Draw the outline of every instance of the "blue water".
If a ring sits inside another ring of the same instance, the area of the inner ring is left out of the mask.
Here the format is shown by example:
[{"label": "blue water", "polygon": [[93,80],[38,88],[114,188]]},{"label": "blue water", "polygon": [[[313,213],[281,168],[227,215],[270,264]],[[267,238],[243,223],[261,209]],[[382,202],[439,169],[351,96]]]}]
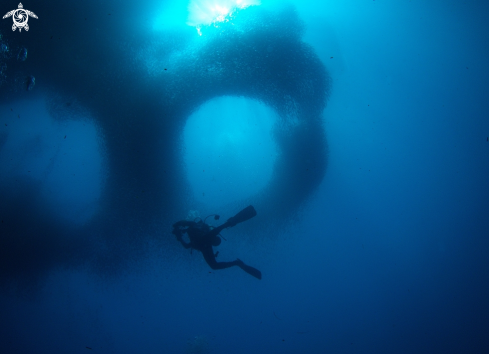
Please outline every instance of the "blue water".
[{"label": "blue water", "polygon": [[[234,1],[82,2],[50,0],[23,4],[39,18],[29,18],[29,31],[12,31],[12,17],[0,21],[0,352],[7,353],[489,353],[489,182],[489,4],[483,1],[354,0],[334,1],[248,1],[252,6],[226,14]],[[240,259],[263,272],[261,281],[237,268],[211,270],[199,252],[184,249],[170,232],[177,220],[218,213],[222,219],[207,222],[217,225],[252,203],[258,216],[223,232],[217,261]],[[17,2],[1,2],[2,15],[18,7]],[[16,58],[23,47],[29,51],[25,62]],[[226,21],[210,23],[217,12]]]}]

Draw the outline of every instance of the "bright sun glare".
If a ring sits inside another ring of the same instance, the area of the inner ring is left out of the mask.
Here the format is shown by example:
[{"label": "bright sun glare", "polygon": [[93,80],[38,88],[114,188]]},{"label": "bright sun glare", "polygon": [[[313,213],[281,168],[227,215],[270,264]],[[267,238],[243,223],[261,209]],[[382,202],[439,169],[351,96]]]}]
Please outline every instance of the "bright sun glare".
[{"label": "bright sun glare", "polygon": [[188,14],[187,24],[198,28],[203,25],[209,25],[213,23],[227,21],[234,11],[255,5],[260,5],[260,0],[191,0],[188,6],[189,16]]}]

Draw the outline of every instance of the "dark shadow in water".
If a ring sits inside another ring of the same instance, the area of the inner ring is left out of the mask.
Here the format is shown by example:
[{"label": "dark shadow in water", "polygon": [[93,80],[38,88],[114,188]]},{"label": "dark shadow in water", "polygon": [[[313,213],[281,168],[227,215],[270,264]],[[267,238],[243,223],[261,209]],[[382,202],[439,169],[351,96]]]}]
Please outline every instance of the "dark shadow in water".
[{"label": "dark shadow in water", "polygon": [[[327,152],[322,117],[329,92],[329,79],[324,66],[311,48],[301,41],[303,26],[292,7],[272,14],[256,6],[241,11],[232,22],[203,29],[203,37],[197,37],[194,29],[172,33],[156,34],[136,32],[134,27],[124,25],[133,10],[114,3],[119,15],[99,10],[99,4],[77,4],[76,8],[64,1],[53,1],[33,10],[41,19],[32,25],[28,36],[3,35],[11,47],[28,47],[28,60],[22,63],[13,62],[9,69],[11,80],[0,87],[1,101],[5,102],[37,93],[56,94],[51,106],[54,118],[57,111],[68,106],[73,97],[93,115],[102,131],[109,173],[103,194],[101,211],[88,225],[77,227],[63,224],[56,217],[45,212],[35,184],[26,180],[13,189],[14,181],[3,181],[0,209],[5,223],[1,227],[0,247],[6,256],[1,260],[0,277],[5,282],[14,279],[38,279],[47,271],[58,266],[68,267],[89,262],[103,274],[118,273],[123,265],[143,255],[147,240],[154,237],[170,237],[170,224],[187,213],[190,197],[180,149],[186,119],[207,100],[224,95],[238,95],[260,100],[275,110],[281,119],[274,132],[280,152],[269,186],[259,195],[247,201],[237,202],[232,214],[249,202],[256,207],[261,221],[254,223],[253,228],[281,222],[294,214],[322,180],[326,168]],[[20,89],[19,82],[30,74],[36,77],[36,87],[32,92]],[[155,219],[158,224],[169,226],[164,230],[155,230]],[[59,99],[59,92],[66,96],[66,104]]]}]

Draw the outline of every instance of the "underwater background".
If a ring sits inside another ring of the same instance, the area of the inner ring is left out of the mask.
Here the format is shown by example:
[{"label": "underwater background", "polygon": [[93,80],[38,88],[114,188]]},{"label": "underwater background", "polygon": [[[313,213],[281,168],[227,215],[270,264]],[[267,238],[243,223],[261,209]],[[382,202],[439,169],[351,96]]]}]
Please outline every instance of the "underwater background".
[{"label": "underwater background", "polygon": [[[25,27],[11,29],[30,15],[21,11],[0,20],[0,353],[488,353],[489,349],[489,20],[488,1],[417,0],[267,1],[250,0],[96,1],[45,0],[24,2],[22,8],[32,12]],[[263,272],[261,281],[237,268],[211,270],[199,252],[184,249],[171,233],[174,222],[219,213],[221,220],[206,219],[214,227],[251,203],[258,216],[223,232],[217,261],[241,260]],[[0,15],[21,9],[15,1],[0,1]]]}]

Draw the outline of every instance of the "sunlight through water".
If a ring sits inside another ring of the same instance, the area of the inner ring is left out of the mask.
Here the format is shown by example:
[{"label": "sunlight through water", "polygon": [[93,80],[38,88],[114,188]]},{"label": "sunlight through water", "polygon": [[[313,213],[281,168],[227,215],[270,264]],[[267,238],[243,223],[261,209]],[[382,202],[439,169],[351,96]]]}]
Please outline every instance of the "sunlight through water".
[{"label": "sunlight through water", "polygon": [[260,0],[191,0],[188,6],[189,16],[188,14],[187,24],[198,28],[203,25],[209,25],[213,23],[228,21],[234,11],[256,5],[260,5]]}]

